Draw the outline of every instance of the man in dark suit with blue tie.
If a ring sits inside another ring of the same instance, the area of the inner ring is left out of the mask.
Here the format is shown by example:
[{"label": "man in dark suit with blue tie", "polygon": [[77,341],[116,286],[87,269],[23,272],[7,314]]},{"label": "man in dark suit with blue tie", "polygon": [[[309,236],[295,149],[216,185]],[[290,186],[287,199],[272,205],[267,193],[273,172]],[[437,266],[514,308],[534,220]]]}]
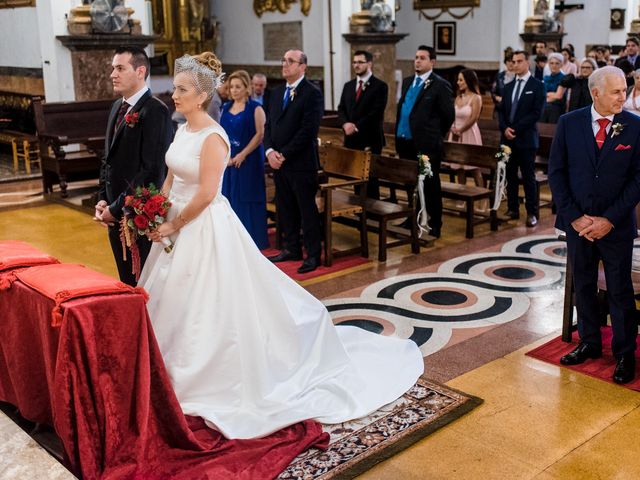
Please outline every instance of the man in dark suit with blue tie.
[{"label": "man in dark suit with blue tie", "polygon": [[[441,163],[443,156],[443,139],[448,132],[455,118],[454,104],[450,83],[433,72],[436,59],[436,52],[432,47],[421,45],[417,50],[414,60],[415,75],[405,78],[402,85],[402,95],[397,107],[396,126],[396,150],[400,158],[417,161],[417,154],[424,154],[429,157],[433,176],[425,179],[425,192],[426,208],[429,217],[430,235],[439,238],[441,233],[442,219],[442,202],[441,185],[439,176]],[[408,192],[410,199],[413,192]]]},{"label": "man in dark suit with blue tie", "polygon": [[598,265],[603,261],[613,335],[612,352],[618,361],[612,377],[616,383],[627,383],[633,380],[635,373],[635,353],[638,328],[631,272],[633,245],[637,232],[635,208],[640,200],[640,118],[622,110],[626,95],[625,74],[617,67],[608,66],[597,70],[589,78],[589,87],[593,100],[593,105],[560,116],[551,150],[549,166],[549,180],[557,212],[556,227],[566,232],[569,261],[573,271],[580,343],[573,351],[561,358],[561,364],[574,365],[602,355],[601,327],[597,296]]},{"label": "man in dark suit with blue tie", "polygon": [[286,52],[282,60],[283,76],[287,84],[274,89],[271,94],[268,117],[265,130],[264,144],[269,165],[274,169],[274,181],[276,188],[276,206],[283,239],[283,249],[278,255],[268,258],[274,262],[302,259],[302,252],[300,234],[301,228],[307,256],[298,270],[299,274],[315,270],[320,265],[321,245],[321,225],[315,198],[318,187],[318,176],[319,160],[317,146],[317,137],[323,113],[323,100],[321,92],[305,78],[307,63],[307,56],[301,50],[291,50]]},{"label": "man in dark suit with blue tie", "polygon": [[518,167],[520,170],[525,193],[525,205],[527,214],[526,227],[534,227],[537,223],[538,212],[537,197],[537,187],[534,167],[536,152],[539,145],[539,139],[536,125],[544,108],[545,100],[544,84],[533,77],[529,71],[528,54],[524,51],[516,51],[513,55],[514,72],[516,76],[514,80],[505,86],[502,103],[498,105],[499,126],[502,133],[501,142],[511,147],[512,153],[506,170],[508,210],[505,214],[512,219],[519,219],[519,188]]},{"label": "man in dark suit with blue tie", "polygon": [[[105,140],[105,156],[101,164],[98,202],[95,207],[95,219],[108,226],[109,238],[121,281],[134,286],[137,282],[132,272],[131,255],[127,255],[127,260],[123,260],[122,248],[119,225],[126,195],[131,194],[137,186],[148,186],[151,182],[160,188],[166,175],[165,154],[173,138],[173,126],[168,108],[163,102],[153,96],[145,83],[150,71],[149,60],[144,50],[138,47],[118,47],[113,58],[111,78],[113,83],[114,92],[122,96],[113,103],[108,122]],[[144,265],[152,243],[143,236],[137,241],[140,258],[140,268]]]}]

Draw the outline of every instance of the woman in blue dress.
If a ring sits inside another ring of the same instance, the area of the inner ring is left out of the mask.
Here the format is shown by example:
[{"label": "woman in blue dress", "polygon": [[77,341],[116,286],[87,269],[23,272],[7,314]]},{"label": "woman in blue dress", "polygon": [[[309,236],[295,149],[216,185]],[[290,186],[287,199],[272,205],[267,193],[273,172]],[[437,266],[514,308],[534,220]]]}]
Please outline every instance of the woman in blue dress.
[{"label": "woman in blue dress", "polygon": [[228,78],[229,89],[232,100],[223,105],[220,123],[229,137],[231,146],[231,157],[223,178],[222,193],[229,201],[234,211],[260,250],[269,247],[267,232],[266,201],[264,170],[264,149],[262,143],[264,133],[265,113],[260,104],[250,99],[250,77],[246,71],[241,70],[232,73]]}]

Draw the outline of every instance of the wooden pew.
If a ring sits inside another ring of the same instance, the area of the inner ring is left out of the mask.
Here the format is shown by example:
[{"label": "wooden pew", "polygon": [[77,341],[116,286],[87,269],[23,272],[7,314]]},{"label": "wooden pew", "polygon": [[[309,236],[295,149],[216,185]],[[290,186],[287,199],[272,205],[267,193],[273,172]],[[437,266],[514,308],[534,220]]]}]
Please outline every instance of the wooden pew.
[{"label": "wooden pew", "polygon": [[112,103],[112,100],[46,103],[40,98],[35,98],[33,104],[40,149],[44,193],[52,193],[54,183],[59,183],[62,197],[67,197],[67,183],[71,180],[93,178],[99,178],[100,165],[104,152],[105,132]]},{"label": "wooden pew", "polygon": [[[316,198],[323,221],[324,231],[324,260],[325,266],[331,266],[334,257],[360,253],[362,257],[368,258],[367,219],[364,206],[366,198],[366,184],[370,173],[371,155],[370,151],[354,150],[328,144],[324,144],[319,149],[319,156],[322,169],[320,188],[320,196]],[[334,252],[332,245],[332,223],[342,217],[352,218],[357,217],[356,226],[360,234],[360,246],[348,249]],[[359,193],[353,193],[354,186],[359,186]]]},{"label": "wooden pew", "polygon": [[473,238],[475,225],[489,221],[493,232],[498,229],[497,211],[490,210],[488,215],[475,215],[475,202],[484,199],[492,201],[494,197],[494,182],[497,166],[497,159],[495,158],[496,148],[492,147],[472,145],[448,142],[444,142],[445,159],[449,162],[453,162],[462,165],[474,166],[488,171],[490,180],[488,187],[483,187],[472,185],[465,185],[453,182],[442,182],[442,197],[454,200],[465,201],[466,229],[466,238]]},{"label": "wooden pew", "polygon": [[[387,249],[403,245],[410,244],[412,253],[416,254],[420,252],[416,215],[413,201],[404,204],[367,198],[365,203],[367,219],[378,223],[378,260],[383,263],[387,258]],[[417,162],[383,155],[372,155],[371,176],[377,177],[382,184],[399,189],[404,189],[408,187],[413,190],[417,182]],[[387,240],[389,221],[396,219],[412,218],[410,236],[401,235],[397,232],[393,232],[398,239],[390,242]]]}]

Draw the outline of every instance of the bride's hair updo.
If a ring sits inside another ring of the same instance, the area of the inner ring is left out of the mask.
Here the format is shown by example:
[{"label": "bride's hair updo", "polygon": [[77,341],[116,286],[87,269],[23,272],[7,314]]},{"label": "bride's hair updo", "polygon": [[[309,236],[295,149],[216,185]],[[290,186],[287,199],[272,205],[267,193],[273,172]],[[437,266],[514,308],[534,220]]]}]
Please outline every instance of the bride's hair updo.
[{"label": "bride's hair updo", "polygon": [[195,56],[185,55],[179,58],[175,61],[174,74],[185,73],[189,74],[198,93],[207,93],[207,98],[203,104],[203,109],[207,110],[214,92],[223,82],[224,73],[222,71],[222,64],[213,52],[204,52]]}]

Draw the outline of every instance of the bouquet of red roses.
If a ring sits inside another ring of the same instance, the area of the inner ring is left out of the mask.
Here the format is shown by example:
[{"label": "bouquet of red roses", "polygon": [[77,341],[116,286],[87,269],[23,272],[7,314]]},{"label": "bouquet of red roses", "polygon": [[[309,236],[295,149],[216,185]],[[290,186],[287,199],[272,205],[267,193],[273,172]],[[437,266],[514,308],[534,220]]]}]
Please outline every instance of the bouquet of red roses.
[{"label": "bouquet of red roses", "polygon": [[[126,260],[126,252],[127,248],[131,251],[132,271],[138,281],[140,270],[140,258],[136,240],[142,236],[146,236],[164,222],[171,203],[165,195],[161,193],[153,183],[146,187],[136,187],[133,195],[126,196],[120,228],[120,237],[123,249],[123,259]],[[167,253],[171,252],[173,245],[168,238],[163,238],[162,242]]]}]

